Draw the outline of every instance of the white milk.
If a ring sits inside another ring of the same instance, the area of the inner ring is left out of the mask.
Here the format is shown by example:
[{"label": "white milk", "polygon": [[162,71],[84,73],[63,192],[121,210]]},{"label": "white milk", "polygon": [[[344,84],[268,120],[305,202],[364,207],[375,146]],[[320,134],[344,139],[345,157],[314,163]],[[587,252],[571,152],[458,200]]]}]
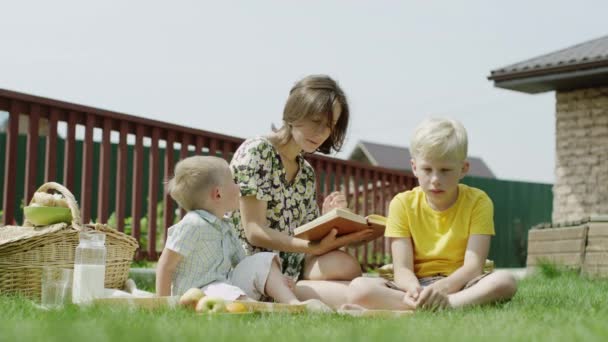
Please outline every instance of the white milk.
[{"label": "white milk", "polygon": [[80,304],[89,302],[95,298],[102,298],[104,294],[105,265],[76,264],[74,267],[74,273],[72,295],[73,303]]}]

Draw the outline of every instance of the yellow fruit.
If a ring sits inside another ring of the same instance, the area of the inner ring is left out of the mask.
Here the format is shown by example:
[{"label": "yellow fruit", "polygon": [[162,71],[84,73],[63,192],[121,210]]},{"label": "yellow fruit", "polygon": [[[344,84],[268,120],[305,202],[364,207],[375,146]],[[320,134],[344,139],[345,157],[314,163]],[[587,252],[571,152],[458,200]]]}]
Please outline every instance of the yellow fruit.
[{"label": "yellow fruit", "polygon": [[204,293],[201,289],[197,288],[192,288],[188,290],[180,297],[179,303],[180,305],[192,308],[195,308],[200,299],[204,297]]},{"label": "yellow fruit", "polygon": [[241,303],[234,302],[227,305],[226,306],[226,310],[231,313],[241,313],[246,312],[248,311],[245,305]]}]

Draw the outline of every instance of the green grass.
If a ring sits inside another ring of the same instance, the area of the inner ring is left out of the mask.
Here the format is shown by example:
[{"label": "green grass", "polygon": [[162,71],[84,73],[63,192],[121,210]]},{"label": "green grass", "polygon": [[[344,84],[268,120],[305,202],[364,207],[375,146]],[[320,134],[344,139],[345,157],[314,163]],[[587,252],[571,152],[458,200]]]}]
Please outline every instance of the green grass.
[{"label": "green grass", "polygon": [[115,310],[99,307],[84,309],[69,307],[62,311],[48,312],[37,310],[28,301],[17,298],[0,297],[0,341],[176,341],[199,340],[211,341],[220,340],[240,341],[261,340],[271,341],[292,340],[308,341],[327,340],[358,341],[381,340],[407,341],[428,340],[453,341],[510,341],[514,340],[537,341],[608,340],[608,280],[585,279],[569,272],[550,272],[550,276],[540,275],[523,280],[513,301],[498,305],[440,312],[418,312],[408,317],[397,319],[368,319],[327,315],[288,315],[198,316],[184,310],[147,312],[143,311]]}]

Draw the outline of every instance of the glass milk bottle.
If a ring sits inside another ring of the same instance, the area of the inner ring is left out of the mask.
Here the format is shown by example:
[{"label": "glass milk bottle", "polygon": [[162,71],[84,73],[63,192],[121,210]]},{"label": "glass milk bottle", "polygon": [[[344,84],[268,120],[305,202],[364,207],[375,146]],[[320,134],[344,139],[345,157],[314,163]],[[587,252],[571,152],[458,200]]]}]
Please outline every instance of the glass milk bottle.
[{"label": "glass milk bottle", "polygon": [[103,297],[104,289],[105,267],[106,252],[105,243],[105,234],[94,231],[83,231],[79,233],[79,244],[76,249],[73,280],[72,297],[73,303],[78,304],[82,304],[90,302],[95,298],[99,298]]}]

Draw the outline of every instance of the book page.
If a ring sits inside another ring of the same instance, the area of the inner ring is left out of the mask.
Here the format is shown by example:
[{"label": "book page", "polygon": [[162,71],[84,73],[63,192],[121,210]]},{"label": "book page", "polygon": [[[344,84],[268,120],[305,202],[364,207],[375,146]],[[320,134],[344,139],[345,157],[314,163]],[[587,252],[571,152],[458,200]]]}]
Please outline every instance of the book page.
[{"label": "book page", "polygon": [[387,220],[388,219],[384,216],[376,214],[372,214],[365,217],[367,218],[367,222],[371,225],[381,225],[386,226]]}]

